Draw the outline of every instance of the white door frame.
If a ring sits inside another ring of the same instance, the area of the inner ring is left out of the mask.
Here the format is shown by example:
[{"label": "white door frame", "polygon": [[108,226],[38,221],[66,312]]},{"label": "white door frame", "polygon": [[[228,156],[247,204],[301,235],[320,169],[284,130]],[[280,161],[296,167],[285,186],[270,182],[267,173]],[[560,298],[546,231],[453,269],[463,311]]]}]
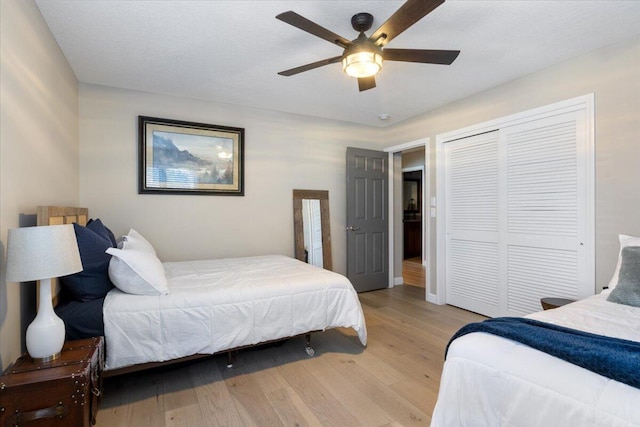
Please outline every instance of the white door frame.
[{"label": "white door frame", "polygon": [[437,217],[444,219],[437,222],[438,239],[436,253],[437,260],[436,273],[436,287],[435,304],[446,304],[446,244],[445,197],[445,169],[444,144],[451,141],[546,117],[582,109],[586,110],[586,121],[585,125],[587,142],[589,153],[586,166],[587,180],[587,207],[586,220],[588,225],[587,236],[587,250],[588,268],[587,275],[594,283],[595,290],[595,134],[594,93],[585,95],[536,108],[441,134],[436,136],[436,183]]},{"label": "white door frame", "polygon": [[[423,175],[423,221],[422,225],[423,229],[423,245],[424,249],[423,256],[427,261],[431,259],[428,242],[430,241],[430,217],[425,210],[426,202],[429,198],[430,194],[429,176],[430,164],[430,150],[429,148],[430,138],[425,138],[385,148],[383,151],[388,153],[389,157],[388,162],[389,185],[388,189],[389,195],[389,209],[388,213],[389,217],[389,279],[390,287],[393,287],[394,279],[395,254],[398,249],[394,244],[394,224],[395,220],[394,209],[394,173],[393,158],[394,154],[414,148],[424,147],[424,153],[425,161]],[[426,300],[432,302],[432,298],[436,297],[430,293],[430,285],[429,274],[425,274],[425,278]]]}]

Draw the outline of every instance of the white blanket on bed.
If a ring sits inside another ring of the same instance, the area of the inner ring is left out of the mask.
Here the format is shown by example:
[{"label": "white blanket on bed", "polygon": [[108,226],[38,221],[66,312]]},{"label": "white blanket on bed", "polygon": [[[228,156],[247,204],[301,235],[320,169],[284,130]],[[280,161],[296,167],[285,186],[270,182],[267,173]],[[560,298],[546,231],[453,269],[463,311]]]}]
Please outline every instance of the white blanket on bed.
[{"label": "white blanket on bed", "polygon": [[283,256],[261,256],[255,257],[164,263],[170,294],[159,296],[142,296],[126,294],[116,289],[110,291],[105,300],[103,311],[107,353],[106,370],[153,361],[164,361],[200,353],[213,353],[238,347],[334,327],[349,327],[356,331],[362,344],[366,345],[367,335],[364,317],[357,294],[349,281],[344,276]]},{"label": "white blanket on bed", "polygon": [[[640,426],[640,390],[604,377],[514,341],[484,333],[473,333],[457,339],[451,344],[443,372],[437,404],[432,419],[431,427],[472,426],[565,426],[570,427],[595,426],[620,427]],[[606,302],[607,290],[603,293],[562,307],[533,314],[526,317],[598,334],[640,342],[640,308]]]}]

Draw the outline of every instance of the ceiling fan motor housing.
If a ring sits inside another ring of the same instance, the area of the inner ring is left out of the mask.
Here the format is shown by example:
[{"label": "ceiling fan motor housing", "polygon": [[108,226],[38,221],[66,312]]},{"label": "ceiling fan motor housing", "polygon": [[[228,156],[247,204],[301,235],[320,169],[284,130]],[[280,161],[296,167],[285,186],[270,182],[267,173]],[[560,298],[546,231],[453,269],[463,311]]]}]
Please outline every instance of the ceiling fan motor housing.
[{"label": "ceiling fan motor housing", "polygon": [[369,52],[376,53],[382,56],[382,47],[374,43],[362,32],[357,38],[353,40],[351,44],[344,49],[343,58],[351,54],[359,52]]},{"label": "ceiling fan motor housing", "polygon": [[354,15],[351,19],[351,23],[354,30],[362,33],[370,29],[372,25],[374,19],[372,15],[366,12],[362,12]]}]

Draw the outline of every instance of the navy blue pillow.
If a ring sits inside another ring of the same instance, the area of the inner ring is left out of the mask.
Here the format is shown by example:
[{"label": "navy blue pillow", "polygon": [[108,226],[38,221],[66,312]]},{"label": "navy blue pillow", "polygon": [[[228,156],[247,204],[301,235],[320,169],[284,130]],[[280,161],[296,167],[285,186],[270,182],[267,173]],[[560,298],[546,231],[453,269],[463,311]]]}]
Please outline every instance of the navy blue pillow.
[{"label": "navy blue pillow", "polygon": [[106,248],[113,247],[111,240],[102,233],[98,233],[92,229],[102,229],[97,221],[93,221],[91,227],[84,227],[77,224],[73,224],[83,267],[83,271],[60,278],[60,284],[65,298],[70,300],[83,301],[89,301],[104,297],[114,286],[108,277],[108,269],[111,256],[105,252]]},{"label": "navy blue pillow", "polygon": [[59,317],[64,321],[67,340],[73,340],[100,336],[104,336],[103,310],[104,298],[100,298],[87,302],[72,301],[56,306],[55,310]]},{"label": "navy blue pillow", "polygon": [[99,218],[97,219],[89,219],[89,220],[86,226],[88,228],[100,235],[109,239],[112,243],[112,247],[116,247],[117,245],[116,239],[114,234],[112,233],[110,229],[105,226]]}]

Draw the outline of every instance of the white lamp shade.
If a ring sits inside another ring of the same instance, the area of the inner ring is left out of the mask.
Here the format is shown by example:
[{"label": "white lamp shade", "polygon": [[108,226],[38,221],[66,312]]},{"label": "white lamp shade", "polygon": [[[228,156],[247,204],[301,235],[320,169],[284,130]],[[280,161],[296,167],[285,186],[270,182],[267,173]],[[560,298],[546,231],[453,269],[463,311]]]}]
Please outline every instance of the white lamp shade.
[{"label": "white lamp shade", "polygon": [[8,229],[7,250],[6,282],[24,282],[63,276],[82,271],[82,265],[73,225],[62,225],[31,227],[12,229]]}]

